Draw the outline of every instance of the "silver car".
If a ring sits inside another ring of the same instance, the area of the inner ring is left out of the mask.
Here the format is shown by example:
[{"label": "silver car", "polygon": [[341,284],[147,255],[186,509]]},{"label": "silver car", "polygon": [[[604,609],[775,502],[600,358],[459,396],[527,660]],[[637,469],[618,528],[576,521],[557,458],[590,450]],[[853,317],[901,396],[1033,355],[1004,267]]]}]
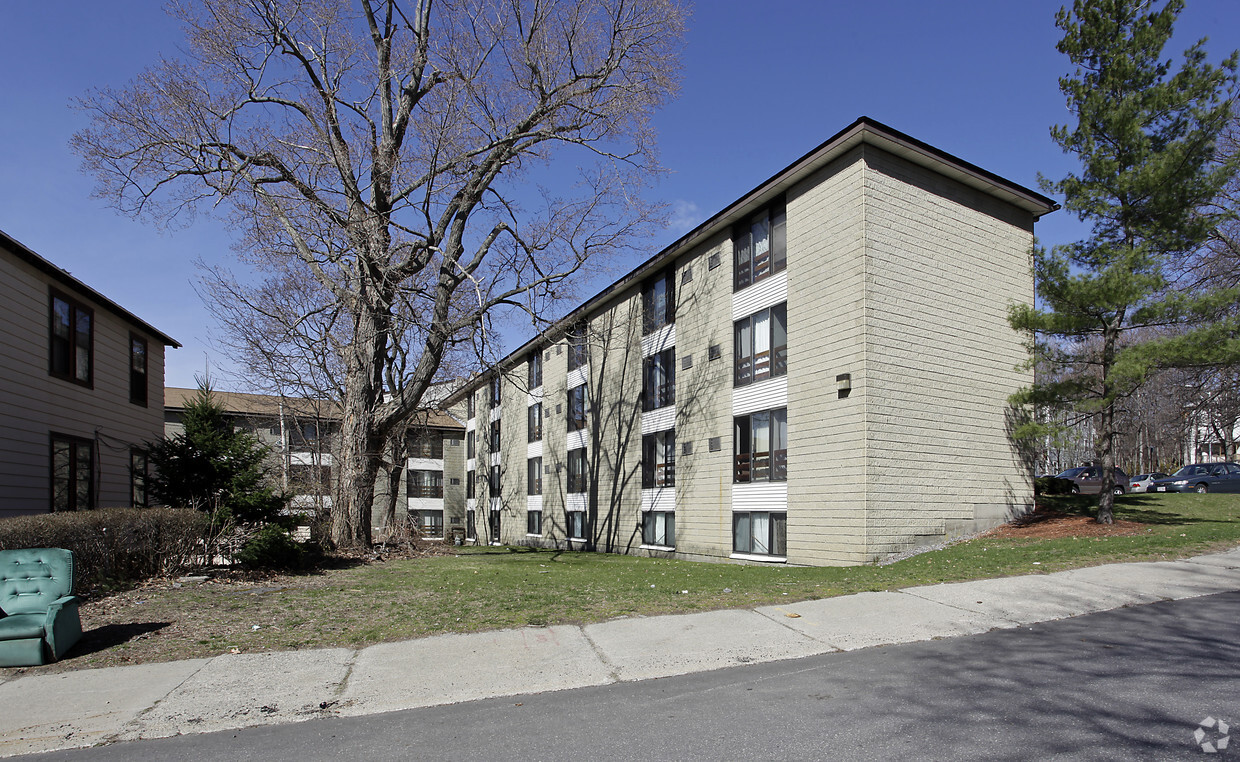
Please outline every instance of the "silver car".
[{"label": "silver car", "polygon": [[1167,478],[1167,474],[1159,472],[1153,472],[1146,474],[1139,474],[1132,477],[1129,482],[1128,491],[1132,493],[1143,493],[1148,491],[1151,484],[1155,480]]}]

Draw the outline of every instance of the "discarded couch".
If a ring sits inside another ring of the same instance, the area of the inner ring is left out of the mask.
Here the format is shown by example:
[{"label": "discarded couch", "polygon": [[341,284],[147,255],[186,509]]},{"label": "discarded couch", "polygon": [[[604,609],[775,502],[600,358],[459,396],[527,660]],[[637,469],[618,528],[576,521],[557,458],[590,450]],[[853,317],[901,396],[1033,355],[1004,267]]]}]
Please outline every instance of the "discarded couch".
[{"label": "discarded couch", "polygon": [[58,659],[81,638],[82,631],[78,608],[78,599],[74,594],[74,557],[72,551],[58,548],[0,550],[0,667],[41,665]]}]

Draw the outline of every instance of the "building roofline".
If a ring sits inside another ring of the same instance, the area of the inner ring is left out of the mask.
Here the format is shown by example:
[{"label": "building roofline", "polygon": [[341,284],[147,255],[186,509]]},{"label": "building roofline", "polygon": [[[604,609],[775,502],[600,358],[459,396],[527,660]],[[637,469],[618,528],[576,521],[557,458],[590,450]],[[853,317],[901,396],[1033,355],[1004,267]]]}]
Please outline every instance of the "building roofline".
[{"label": "building roofline", "polygon": [[103,308],[132,325],[140,328],[167,346],[179,348],[183,345],[157,329],[78,279],[65,270],[57,266],[0,229],[0,245],[40,271],[69,288],[85,296]]},{"label": "building roofline", "polygon": [[[783,193],[790,187],[858,145],[870,144],[1000,199],[1030,213],[1035,220],[1060,208],[1059,204],[1049,197],[1011,181],[868,117],[863,116],[731,203],[577,307],[497,362],[494,367],[505,369],[512,364],[513,359],[562,336],[569,327],[601,302],[646,277],[666,262],[721,230],[726,230],[745,216]],[[468,380],[460,389],[445,399],[445,404],[454,404],[464,398],[464,390],[474,388]]]}]

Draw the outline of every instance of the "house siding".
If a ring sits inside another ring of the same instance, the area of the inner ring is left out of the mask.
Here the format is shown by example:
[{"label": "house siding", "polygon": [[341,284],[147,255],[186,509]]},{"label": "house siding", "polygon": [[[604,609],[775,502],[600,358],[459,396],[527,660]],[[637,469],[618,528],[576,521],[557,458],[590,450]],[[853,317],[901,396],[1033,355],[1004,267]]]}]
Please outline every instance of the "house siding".
[{"label": "house siding", "polygon": [[[160,336],[117,315],[104,304],[60,278],[54,278],[0,245],[0,311],[3,315],[3,328],[0,332],[0,517],[48,512],[51,508],[50,440],[53,432],[92,441],[95,459],[94,508],[131,506],[130,451],[162,436],[164,344]],[[52,288],[93,311],[92,386],[85,387],[49,374],[49,317]],[[147,404],[143,406],[129,402],[130,333],[147,339]]]}]

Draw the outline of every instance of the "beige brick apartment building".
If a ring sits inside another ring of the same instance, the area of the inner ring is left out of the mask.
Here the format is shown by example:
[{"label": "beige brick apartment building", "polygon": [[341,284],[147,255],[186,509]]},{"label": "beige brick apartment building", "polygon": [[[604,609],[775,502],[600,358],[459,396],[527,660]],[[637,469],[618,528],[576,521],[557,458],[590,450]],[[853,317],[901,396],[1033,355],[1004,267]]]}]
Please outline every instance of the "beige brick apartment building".
[{"label": "beige brick apartment building", "polygon": [[478,541],[684,557],[822,565],[864,563],[921,542],[993,525],[1032,506],[1031,475],[1009,438],[1008,395],[1030,381],[1021,337],[1007,326],[1008,307],[1033,300],[1030,254],[1035,220],[1057,207],[1050,199],[863,117],[687,234],[464,387],[448,401],[461,403],[466,421],[466,523]]}]

